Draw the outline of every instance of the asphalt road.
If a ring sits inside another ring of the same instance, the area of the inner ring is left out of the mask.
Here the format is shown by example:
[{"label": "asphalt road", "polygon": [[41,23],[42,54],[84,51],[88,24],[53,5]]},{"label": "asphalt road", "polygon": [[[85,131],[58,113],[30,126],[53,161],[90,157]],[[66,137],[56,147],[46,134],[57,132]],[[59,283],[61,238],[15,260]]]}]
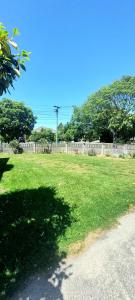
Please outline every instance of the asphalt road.
[{"label": "asphalt road", "polygon": [[76,257],[69,258],[58,266],[55,270],[51,269],[46,273],[38,274],[33,277],[31,277],[19,291],[15,293],[14,297],[9,300],[86,300],[92,299],[93,300],[112,300],[122,299],[127,300],[131,299],[135,300],[135,213],[131,212],[119,220],[119,225],[105,233],[92,245]]}]

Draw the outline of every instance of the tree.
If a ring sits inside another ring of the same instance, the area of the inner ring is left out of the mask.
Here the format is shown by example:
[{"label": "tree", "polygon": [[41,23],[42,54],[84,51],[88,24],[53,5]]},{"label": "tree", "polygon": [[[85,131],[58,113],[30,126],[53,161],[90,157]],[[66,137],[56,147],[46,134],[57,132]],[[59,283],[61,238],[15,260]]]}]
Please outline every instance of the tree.
[{"label": "tree", "polygon": [[81,107],[74,107],[74,111],[70,122],[65,125],[65,137],[69,139],[67,140],[73,140],[77,142],[78,141],[82,140],[86,141],[90,141],[98,138],[97,135],[92,126],[89,113],[87,117],[87,109],[86,112],[83,106]]},{"label": "tree", "polygon": [[81,131],[80,136],[84,139],[89,139],[87,140],[96,139],[100,137],[100,141],[107,142],[111,142],[122,141],[126,142],[135,136],[135,76],[125,76],[120,80],[116,81],[110,85],[102,88],[98,91],[89,97],[82,107],[76,109],[73,114],[71,121],[72,124],[76,125],[78,133]]},{"label": "tree", "polygon": [[65,127],[61,122],[58,126],[58,140],[61,141],[65,141]]},{"label": "tree", "polygon": [[20,51],[18,46],[16,42],[14,41],[14,37],[18,35],[19,33],[18,29],[16,28],[13,29],[11,37],[5,27],[1,22],[0,25],[0,97],[5,92],[9,91],[10,86],[14,87],[13,86],[13,83],[16,78],[20,76],[20,71],[22,70],[26,70],[25,66],[25,62],[29,59],[30,52],[25,51],[27,50]]},{"label": "tree", "polygon": [[9,99],[3,99],[0,103],[0,134],[3,138],[5,142],[9,142],[14,139],[18,139],[24,137],[24,135],[30,135],[33,129],[36,122],[36,118],[33,114],[31,109],[27,107],[22,103],[21,102],[13,101]]},{"label": "tree", "polygon": [[55,135],[53,131],[49,128],[43,128],[39,131],[41,132],[37,132],[36,130],[32,132],[31,136],[29,138],[30,141],[39,142],[46,142],[50,143],[54,142],[55,138]]},{"label": "tree", "polygon": [[113,83],[107,87],[103,88],[93,95],[89,99],[87,103],[91,112],[91,118],[99,133],[102,138],[104,131],[108,132],[108,135],[112,136],[113,141],[120,140],[126,141],[130,139],[135,133],[134,129],[135,125],[135,76],[125,76],[120,80]]}]

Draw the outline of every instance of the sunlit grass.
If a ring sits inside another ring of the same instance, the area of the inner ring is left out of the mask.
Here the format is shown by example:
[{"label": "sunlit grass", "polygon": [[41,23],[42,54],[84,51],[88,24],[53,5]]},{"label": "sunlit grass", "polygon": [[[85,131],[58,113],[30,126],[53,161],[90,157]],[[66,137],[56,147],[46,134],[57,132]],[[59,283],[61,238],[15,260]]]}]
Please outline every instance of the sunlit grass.
[{"label": "sunlit grass", "polygon": [[64,237],[60,237],[59,242],[60,247],[65,249],[71,243],[84,238],[88,232],[97,228],[107,226],[114,222],[118,216],[128,209],[129,205],[135,203],[135,160],[127,159],[114,159],[108,158],[90,157],[78,155],[64,155],[60,154],[54,155],[24,155],[15,155],[10,157],[9,163],[14,165],[11,170],[4,173],[0,186],[0,190],[14,191],[26,189],[34,189],[42,186],[47,187],[55,187],[59,197],[63,197],[65,202],[74,207],[73,209],[72,216],[74,220],[71,226],[67,229]]},{"label": "sunlit grass", "polygon": [[116,219],[128,209],[130,205],[135,205],[135,159],[119,159],[83,156],[84,155],[67,155],[57,154],[58,155],[33,154],[11,155],[7,161],[8,155],[1,155],[0,156],[0,229],[0,261],[1,269],[0,280],[1,284],[0,289],[0,297],[5,296],[9,288],[14,290],[17,283],[23,277],[27,276],[42,267],[44,270],[52,260],[59,261],[64,250],[64,257],[72,247],[69,247],[78,241],[82,241],[86,237],[88,233],[98,228],[106,228],[114,223]]}]

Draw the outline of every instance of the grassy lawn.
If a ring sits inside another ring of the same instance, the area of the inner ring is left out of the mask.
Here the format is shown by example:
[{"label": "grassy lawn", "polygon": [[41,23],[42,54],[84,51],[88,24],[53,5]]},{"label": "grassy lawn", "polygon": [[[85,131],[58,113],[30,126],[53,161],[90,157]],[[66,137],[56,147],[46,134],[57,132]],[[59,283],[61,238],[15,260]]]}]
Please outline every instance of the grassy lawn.
[{"label": "grassy lawn", "polygon": [[81,240],[85,238],[89,232],[98,228],[105,228],[109,226],[123,213],[128,209],[130,205],[135,204],[135,160],[131,159],[119,159],[69,155],[57,154],[58,155],[32,154],[12,155],[9,160],[3,159],[9,156],[0,154],[0,211],[1,239],[0,262],[2,266],[1,280],[2,284],[1,291],[6,290],[8,286],[13,285],[18,277],[23,273],[29,273],[30,269],[45,267],[47,262],[54,258],[58,259],[68,251],[71,244]]}]

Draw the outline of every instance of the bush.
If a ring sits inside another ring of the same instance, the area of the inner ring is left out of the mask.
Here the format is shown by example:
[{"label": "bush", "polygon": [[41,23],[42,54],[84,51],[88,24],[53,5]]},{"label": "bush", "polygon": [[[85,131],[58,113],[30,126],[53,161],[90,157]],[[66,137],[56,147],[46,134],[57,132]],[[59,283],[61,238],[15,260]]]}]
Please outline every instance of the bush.
[{"label": "bush", "polygon": [[12,149],[14,154],[19,154],[23,153],[23,149],[20,145],[18,141],[19,140],[13,139],[15,140],[12,140],[9,144]]},{"label": "bush", "polygon": [[45,138],[42,138],[36,142],[40,144],[44,144],[48,145],[48,143],[46,139]]},{"label": "bush", "polygon": [[105,156],[107,157],[111,157],[111,154],[110,153],[106,153]]},{"label": "bush", "polygon": [[49,154],[51,153],[51,149],[48,148],[50,147],[45,147],[47,148],[43,148],[42,153]]},{"label": "bush", "polygon": [[94,149],[90,149],[89,151],[88,149],[88,156],[96,156],[96,153]]},{"label": "bush", "polygon": [[125,159],[126,157],[126,155],[125,154],[121,154],[120,153],[119,158]]},{"label": "bush", "polygon": [[130,156],[132,159],[135,159],[135,152],[133,153],[131,153]]}]

